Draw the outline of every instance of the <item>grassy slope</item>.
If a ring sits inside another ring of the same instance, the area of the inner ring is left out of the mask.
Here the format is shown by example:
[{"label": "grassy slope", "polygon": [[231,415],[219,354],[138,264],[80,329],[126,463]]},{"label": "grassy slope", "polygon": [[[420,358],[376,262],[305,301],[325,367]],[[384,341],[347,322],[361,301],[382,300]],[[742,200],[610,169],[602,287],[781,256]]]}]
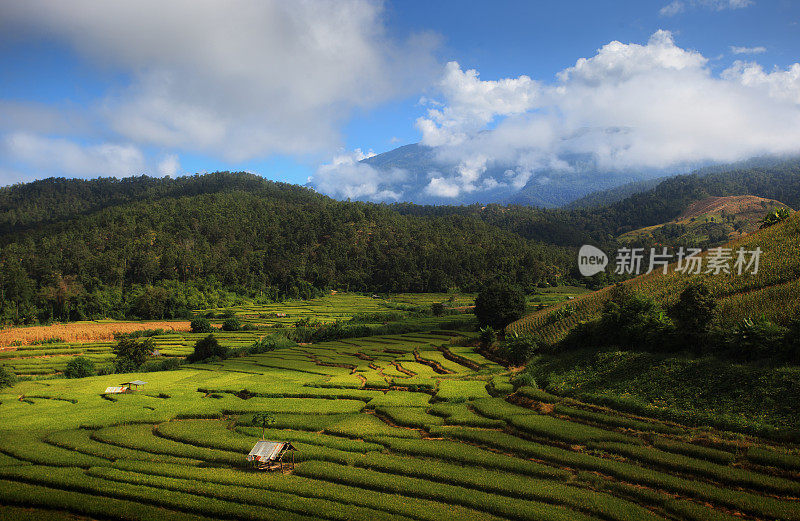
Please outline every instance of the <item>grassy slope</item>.
[{"label": "grassy slope", "polygon": [[724,234],[730,241],[757,230],[760,221],[767,212],[776,207],[783,207],[787,205],[775,200],[745,195],[743,196],[710,197],[694,202],[677,218],[666,223],[642,228],[622,234],[618,239],[622,242],[632,242],[646,244],[654,240],[653,234],[667,225],[679,225],[684,227],[685,232],[671,240],[680,243],[708,244],[711,233]]},{"label": "grassy slope", "polygon": [[[648,294],[666,306],[671,305],[686,285],[695,280],[705,281],[718,301],[715,322],[721,324],[733,324],[745,318],[762,316],[779,323],[784,323],[800,311],[800,243],[797,239],[800,234],[800,214],[794,214],[784,222],[728,243],[724,247],[736,250],[741,247],[748,251],[761,247],[760,271],[755,275],[746,273],[741,275],[709,274],[688,275],[675,271],[676,263],[670,264],[667,275],[658,270],[623,282],[635,291]],[[551,343],[562,339],[571,328],[579,322],[596,318],[599,314],[605,301],[609,298],[611,287],[533,313],[509,325],[508,330],[518,332],[535,332]],[[567,308],[570,313],[560,312],[561,308]],[[557,317],[558,312],[568,316]]]},{"label": "grassy slope", "polygon": [[[540,357],[530,362],[528,369],[543,388],[558,394],[575,396],[596,402],[609,403],[700,425],[710,425],[765,434],[800,430],[796,404],[800,402],[800,367],[776,368],[768,364],[739,364],[716,358],[696,358],[663,354],[586,350]],[[730,325],[744,318],[764,316],[776,322],[785,322],[798,311],[800,292],[800,244],[797,239],[800,228],[800,215],[795,214],[785,222],[726,244],[730,248],[762,249],[761,265],[758,275],[684,275],[674,271],[674,264],[667,274],[653,273],[624,282],[636,291],[651,295],[668,307],[691,279],[705,280],[718,300],[715,323]],[[558,341],[578,322],[596,318],[611,291],[606,289],[533,313],[508,327],[514,331],[535,332],[552,342]],[[572,309],[572,315],[557,319],[558,308]]]},{"label": "grassy slope", "polygon": [[553,393],[577,397],[596,403],[605,403],[628,410],[675,420],[695,425],[713,425],[727,429],[779,437],[791,432],[800,432],[800,417],[797,413],[797,405],[800,401],[800,367],[776,368],[754,364],[735,364],[713,357],[696,358],[658,353],[606,350],[583,350],[538,357],[528,365],[528,370],[539,385]]}]

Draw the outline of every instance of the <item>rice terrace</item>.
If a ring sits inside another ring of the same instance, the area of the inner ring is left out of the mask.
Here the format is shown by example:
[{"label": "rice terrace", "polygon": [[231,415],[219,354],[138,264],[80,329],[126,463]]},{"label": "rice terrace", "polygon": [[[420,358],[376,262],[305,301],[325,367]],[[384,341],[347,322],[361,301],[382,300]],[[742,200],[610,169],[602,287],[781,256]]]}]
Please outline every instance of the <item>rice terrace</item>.
[{"label": "rice terrace", "polygon": [[0,0],[0,521],[800,521],[800,0],[529,1],[311,0]]},{"label": "rice terrace", "polygon": [[[549,393],[529,385],[512,384],[513,372],[478,353],[474,333],[435,328],[423,331],[284,346],[266,353],[181,366],[180,370],[99,376],[76,379],[35,379],[22,382],[0,395],[3,424],[0,442],[0,500],[3,516],[25,519],[65,512],[93,518],[146,519],[565,519],[800,519],[799,457],[786,454],[783,447],[756,438],[634,415]],[[245,456],[261,438],[291,443],[296,449],[294,470],[268,473],[254,469]],[[338,314],[376,307],[372,298],[342,295],[322,299],[326,313]],[[164,356],[185,356],[196,333],[165,333],[154,337]],[[104,395],[105,388],[131,379],[147,380],[138,391]],[[221,337],[231,346],[251,343],[258,335],[242,332]],[[286,303],[287,315],[309,306]],[[270,424],[263,426],[253,416],[267,412]]]}]

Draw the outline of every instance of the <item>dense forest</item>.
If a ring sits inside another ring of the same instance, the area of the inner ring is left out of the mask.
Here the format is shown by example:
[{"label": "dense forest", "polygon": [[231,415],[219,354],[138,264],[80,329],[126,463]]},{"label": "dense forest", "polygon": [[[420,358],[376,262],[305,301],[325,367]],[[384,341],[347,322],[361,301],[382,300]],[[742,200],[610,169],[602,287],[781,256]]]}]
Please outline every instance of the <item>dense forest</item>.
[{"label": "dense forest", "polygon": [[104,179],[89,181],[54,179],[0,189],[0,222],[4,232],[0,237],[0,316],[5,323],[75,319],[107,316],[153,318],[184,316],[191,309],[229,304],[244,296],[271,300],[312,296],[327,288],[355,291],[417,292],[444,291],[456,287],[470,291],[487,279],[503,276],[528,289],[544,282],[558,283],[571,259],[570,250],[537,243],[469,215],[420,216],[404,215],[384,205],[336,201],[302,187],[271,182],[250,174],[217,173],[174,180],[143,177],[122,180]]},{"label": "dense forest", "polygon": [[49,179],[0,189],[0,323],[107,317],[152,318],[185,316],[192,309],[232,304],[243,298],[273,300],[312,296],[329,289],[372,292],[434,292],[456,288],[471,292],[486,280],[501,277],[529,291],[540,285],[576,281],[574,251],[588,241],[613,250],[619,233],[675,219],[691,202],[710,196],[750,194],[782,201],[795,208],[800,207],[800,160],[791,159],[756,167],[748,164],[732,169],[717,168],[667,179],[654,188],[609,205],[593,208],[548,210],[522,206],[421,206],[408,203],[382,204],[337,201],[300,186],[268,181],[256,175],[226,172],[169,179],[143,176],[118,180],[110,178],[91,180]]}]

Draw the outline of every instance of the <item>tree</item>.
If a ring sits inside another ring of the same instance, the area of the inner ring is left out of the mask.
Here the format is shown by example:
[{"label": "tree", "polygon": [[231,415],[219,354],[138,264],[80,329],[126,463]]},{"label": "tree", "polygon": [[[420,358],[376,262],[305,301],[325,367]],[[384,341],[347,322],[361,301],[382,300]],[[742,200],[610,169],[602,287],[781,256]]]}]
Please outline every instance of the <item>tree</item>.
[{"label": "tree", "polygon": [[483,347],[490,347],[495,341],[497,337],[496,331],[490,326],[486,326],[481,328],[480,329],[479,339]]},{"label": "tree", "polygon": [[262,434],[261,439],[264,439],[265,435],[265,431],[269,426],[273,425],[276,421],[275,417],[270,414],[264,412],[260,412],[255,414],[251,422],[253,426],[262,427]]},{"label": "tree", "polygon": [[159,287],[148,286],[142,294],[137,297],[135,304],[135,313],[140,317],[144,319],[159,319],[164,318],[169,295],[165,288]]},{"label": "tree", "polygon": [[523,364],[529,360],[542,346],[541,340],[530,335],[520,335],[516,333],[512,333],[504,342],[502,348],[502,355],[511,363],[517,365]]},{"label": "tree", "polygon": [[439,316],[443,315],[444,311],[444,304],[439,302],[436,302],[431,304],[431,310],[433,315],[435,316]]},{"label": "tree", "polygon": [[526,306],[525,296],[521,289],[505,282],[492,281],[488,283],[481,289],[476,298],[474,312],[481,327],[490,326],[495,329],[500,330],[510,323],[522,317]]},{"label": "tree", "polygon": [[114,362],[118,372],[129,372],[138,369],[151,355],[155,348],[154,340],[148,337],[143,339],[125,338],[120,339],[114,349],[117,358]]},{"label": "tree", "polygon": [[710,322],[714,318],[714,314],[717,304],[708,287],[702,283],[692,283],[682,291],[676,303],[672,306],[670,313],[678,328],[679,333],[692,341],[697,341],[704,337],[709,331]]},{"label": "tree", "polygon": [[52,275],[52,285],[42,287],[40,291],[40,295],[42,299],[50,304],[53,317],[57,317],[63,320],[70,320],[71,309],[71,305],[84,295],[85,291],[82,285],[77,279],[77,275],[68,275],[63,277],[61,273],[57,272]]},{"label": "tree", "polygon": [[597,324],[596,337],[592,341],[598,345],[616,345],[623,348],[632,349],[658,349],[662,350],[670,345],[670,340],[674,338],[674,325],[659,304],[649,296],[635,293],[623,284],[618,284],[612,291],[612,298],[605,303],[602,314]]},{"label": "tree", "polygon": [[209,333],[213,332],[213,328],[207,318],[199,317],[192,320],[190,324],[191,330],[194,333]]},{"label": "tree", "polygon": [[95,366],[92,360],[89,359],[82,356],[73,357],[68,363],[63,374],[68,378],[81,378],[96,375]]},{"label": "tree", "polygon": [[239,331],[241,328],[241,324],[238,318],[234,317],[232,317],[225,319],[222,325],[223,331]]},{"label": "tree", "polygon": [[4,366],[0,365],[0,389],[12,386],[16,383],[17,379],[16,375]]},{"label": "tree", "polygon": [[213,357],[224,359],[228,357],[228,348],[220,345],[214,334],[211,334],[196,342],[193,353],[187,358],[187,361],[192,362],[197,362],[209,359]]}]

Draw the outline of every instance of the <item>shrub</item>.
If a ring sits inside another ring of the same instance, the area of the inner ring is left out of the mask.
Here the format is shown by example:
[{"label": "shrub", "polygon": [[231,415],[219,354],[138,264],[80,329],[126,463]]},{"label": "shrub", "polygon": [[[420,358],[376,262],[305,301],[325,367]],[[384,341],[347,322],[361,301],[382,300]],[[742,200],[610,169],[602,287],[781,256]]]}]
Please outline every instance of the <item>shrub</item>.
[{"label": "shrub", "polygon": [[501,329],[510,323],[522,317],[525,311],[526,305],[524,293],[517,287],[504,282],[491,281],[484,286],[476,297],[474,312],[481,327],[490,326],[496,329]]},{"label": "shrub", "polygon": [[737,357],[752,360],[757,360],[783,354],[787,329],[774,324],[763,318],[755,320],[745,318],[733,329],[728,341],[729,347]]},{"label": "shrub", "polygon": [[538,386],[534,376],[527,372],[520,373],[511,380],[511,384],[516,388],[525,387],[531,387],[538,390]]},{"label": "shrub", "polygon": [[118,341],[114,349],[116,355],[115,366],[126,369],[125,371],[117,370],[117,372],[128,372],[128,370],[134,370],[143,364],[149,357],[155,348],[154,341],[150,337],[139,340],[131,338],[123,338]]},{"label": "shrub", "polygon": [[186,360],[190,362],[195,362],[207,360],[213,358],[225,359],[228,355],[229,351],[227,347],[221,346],[215,336],[212,334],[196,342],[193,353]]},{"label": "shrub", "polygon": [[531,335],[523,334],[521,335],[514,332],[509,335],[503,343],[500,350],[500,354],[510,363],[517,365],[525,363],[537,353],[543,346],[543,342],[538,338]]},{"label": "shrub", "polygon": [[441,316],[444,312],[444,307],[443,303],[438,302],[436,303],[432,303],[431,306],[431,311],[434,316]]},{"label": "shrub", "polygon": [[779,208],[775,208],[766,214],[764,218],[761,221],[761,228],[769,227],[782,221],[788,218],[791,214],[790,210],[784,206]]},{"label": "shrub", "polygon": [[68,362],[63,374],[68,378],[80,378],[92,376],[96,373],[93,361],[82,356],[74,357]]},{"label": "shrub", "polygon": [[238,318],[234,317],[229,317],[223,322],[222,327],[223,331],[239,331],[241,328],[241,324]]},{"label": "shrub", "polygon": [[213,329],[208,319],[203,317],[198,317],[191,321],[190,325],[192,333],[212,333]]},{"label": "shrub", "polygon": [[595,320],[578,324],[568,335],[562,343],[562,347],[576,348],[606,346],[616,346],[624,349],[637,350],[661,350],[670,349],[674,346],[675,330],[674,324],[655,300],[648,296],[634,293],[625,286],[619,284],[613,289],[611,299],[604,304],[601,316]]},{"label": "shrub", "polygon": [[272,351],[277,348],[277,344],[274,338],[270,337],[265,337],[258,340],[251,345],[248,349],[250,354],[259,354],[268,352]]},{"label": "shrub", "polygon": [[4,366],[0,366],[0,389],[7,387],[13,386],[17,382],[17,378],[15,374]]},{"label": "shrub", "polygon": [[709,329],[709,325],[714,316],[714,313],[717,303],[707,286],[701,283],[694,283],[686,287],[681,293],[676,304],[670,309],[670,315],[674,318],[680,334],[693,343],[697,343],[707,336]]},{"label": "shrub", "polygon": [[480,333],[479,338],[481,343],[484,347],[488,347],[492,345],[496,341],[497,335],[496,331],[490,326],[487,326],[480,329]]}]

